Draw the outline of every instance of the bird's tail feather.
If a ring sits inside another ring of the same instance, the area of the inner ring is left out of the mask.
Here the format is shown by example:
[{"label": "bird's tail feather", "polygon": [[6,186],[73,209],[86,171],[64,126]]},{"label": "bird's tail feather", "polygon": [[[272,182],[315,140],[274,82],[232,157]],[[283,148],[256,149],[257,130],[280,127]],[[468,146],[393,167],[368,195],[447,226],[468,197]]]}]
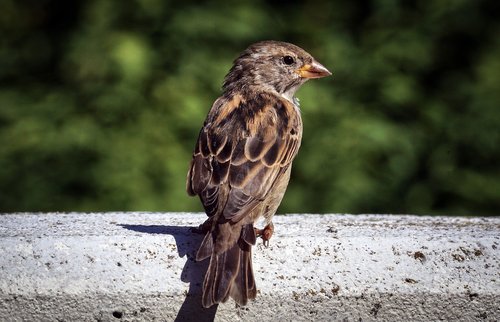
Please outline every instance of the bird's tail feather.
[{"label": "bird's tail feather", "polygon": [[[203,289],[202,304],[206,308],[218,303],[227,301],[230,296],[240,305],[246,305],[249,299],[254,299],[256,296],[256,288],[252,265],[251,247],[255,242],[255,235],[252,224],[243,226],[239,240],[225,252],[218,254],[212,253],[209,266],[204,280]],[[203,249],[206,241],[208,247],[212,248],[206,236],[200,248]],[[208,236],[208,239],[212,240],[212,236]],[[211,235],[210,231],[207,235]]]},{"label": "bird's tail feather", "polygon": [[252,264],[252,254],[250,245],[246,244],[248,251],[240,250],[240,268],[232,285],[230,291],[230,296],[240,305],[246,305],[249,299],[254,299],[256,296],[256,288],[255,281],[253,273]]}]

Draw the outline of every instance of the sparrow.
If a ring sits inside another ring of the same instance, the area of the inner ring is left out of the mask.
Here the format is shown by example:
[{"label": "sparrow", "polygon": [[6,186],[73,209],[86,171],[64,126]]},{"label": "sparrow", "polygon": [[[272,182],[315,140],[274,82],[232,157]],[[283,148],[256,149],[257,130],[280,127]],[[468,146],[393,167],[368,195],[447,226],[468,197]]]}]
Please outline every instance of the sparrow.
[{"label": "sparrow", "polygon": [[[275,41],[261,41],[251,45],[241,53],[224,79],[221,96],[214,102],[199,133],[187,177],[187,193],[192,196],[198,195],[208,218],[199,228],[205,235],[196,254],[197,262],[210,258],[209,266],[204,279],[201,304],[206,308],[232,298],[241,306],[246,305],[249,299],[255,299],[257,291],[252,266],[251,251],[257,237],[262,237],[266,246],[274,231],[272,219],[283,197],[289,181],[292,163],[301,145],[302,123],[298,100],[293,94],[308,80],[332,75],[328,70],[303,49],[290,43]],[[262,229],[255,229],[254,224],[260,217],[264,217],[266,226]]]}]

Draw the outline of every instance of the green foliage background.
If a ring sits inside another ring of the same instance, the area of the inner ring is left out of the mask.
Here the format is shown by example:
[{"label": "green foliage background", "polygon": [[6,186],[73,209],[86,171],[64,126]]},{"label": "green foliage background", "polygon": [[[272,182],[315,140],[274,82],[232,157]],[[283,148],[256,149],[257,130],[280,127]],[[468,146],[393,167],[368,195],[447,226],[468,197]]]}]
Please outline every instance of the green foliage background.
[{"label": "green foliage background", "polygon": [[334,77],[310,82],[299,91],[305,128],[303,144],[295,163],[291,184],[279,212],[348,212],[483,215],[500,215],[500,2],[483,0],[429,1],[248,1],[227,2],[147,0],[23,1],[3,0],[0,17],[0,211],[99,211],[116,210],[183,211],[202,210],[197,199],[188,197],[185,192],[185,176],[198,131],[211,104],[220,93],[221,82],[237,54],[255,40],[274,39],[292,42],[306,49],[333,72]]}]

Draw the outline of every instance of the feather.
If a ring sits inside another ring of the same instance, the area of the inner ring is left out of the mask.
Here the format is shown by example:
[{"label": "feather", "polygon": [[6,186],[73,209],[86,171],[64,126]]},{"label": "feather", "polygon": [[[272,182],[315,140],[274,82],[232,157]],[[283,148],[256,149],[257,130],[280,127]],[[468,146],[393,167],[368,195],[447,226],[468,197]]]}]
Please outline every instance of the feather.
[{"label": "feather", "polygon": [[[247,99],[221,98],[216,101],[200,133],[188,174],[187,185],[188,193],[199,195],[208,216],[217,218],[215,227],[207,233],[196,255],[197,261],[210,257],[210,264],[204,280],[203,306],[207,307],[225,301],[229,296],[242,306],[257,295],[251,260],[251,247],[256,241],[251,215],[280,179],[297,152],[297,143],[300,139],[301,127],[300,115],[292,104],[276,96],[261,94],[255,100]],[[225,117],[219,117],[223,110]]]}]

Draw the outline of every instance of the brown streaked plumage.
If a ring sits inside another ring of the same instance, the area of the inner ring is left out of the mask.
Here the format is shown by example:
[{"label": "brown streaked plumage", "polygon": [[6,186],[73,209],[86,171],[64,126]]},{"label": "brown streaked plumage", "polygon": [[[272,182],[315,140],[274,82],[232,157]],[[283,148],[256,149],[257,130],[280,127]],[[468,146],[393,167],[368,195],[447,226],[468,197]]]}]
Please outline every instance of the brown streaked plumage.
[{"label": "brown streaked plumage", "polygon": [[198,195],[209,218],[201,227],[206,234],[196,256],[198,261],[211,257],[203,286],[202,304],[205,308],[224,301],[231,297],[240,305],[245,305],[248,300],[256,297],[256,287],[252,267],[251,248],[256,242],[256,232],[253,225],[260,216],[264,217],[267,225],[265,229],[257,232],[267,243],[273,232],[272,219],[282,199],[289,181],[292,162],[300,146],[302,135],[302,122],[295,92],[306,80],[331,75],[329,71],[302,49],[292,44],[274,41],[263,41],[251,45],[236,59],[223,84],[223,94],[214,103],[199,134],[187,178],[187,192],[191,195]]}]

